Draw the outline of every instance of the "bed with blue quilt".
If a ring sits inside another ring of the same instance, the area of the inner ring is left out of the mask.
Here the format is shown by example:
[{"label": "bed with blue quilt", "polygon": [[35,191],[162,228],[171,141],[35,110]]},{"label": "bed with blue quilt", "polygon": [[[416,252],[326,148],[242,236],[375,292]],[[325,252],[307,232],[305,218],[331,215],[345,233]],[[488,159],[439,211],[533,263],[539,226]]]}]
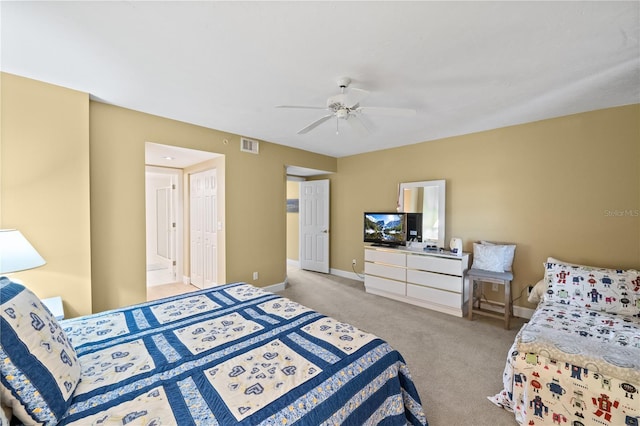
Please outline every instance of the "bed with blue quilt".
[{"label": "bed with blue quilt", "polygon": [[57,322],[35,295],[23,286],[4,277],[0,279],[1,309],[0,388],[4,412],[25,424],[94,425],[290,425],[351,424],[426,425],[427,421],[418,394],[402,356],[385,342],[372,334],[319,313],[285,298],[244,283],[235,283],[92,315]]}]

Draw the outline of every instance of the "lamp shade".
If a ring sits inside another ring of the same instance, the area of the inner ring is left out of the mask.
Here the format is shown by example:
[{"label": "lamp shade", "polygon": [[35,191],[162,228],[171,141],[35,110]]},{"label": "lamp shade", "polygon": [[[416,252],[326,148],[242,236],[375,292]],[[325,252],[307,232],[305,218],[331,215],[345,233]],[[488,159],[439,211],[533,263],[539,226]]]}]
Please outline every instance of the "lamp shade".
[{"label": "lamp shade", "polygon": [[35,268],[44,265],[46,262],[21,233],[20,231],[13,229],[0,229],[0,273],[10,273]]}]

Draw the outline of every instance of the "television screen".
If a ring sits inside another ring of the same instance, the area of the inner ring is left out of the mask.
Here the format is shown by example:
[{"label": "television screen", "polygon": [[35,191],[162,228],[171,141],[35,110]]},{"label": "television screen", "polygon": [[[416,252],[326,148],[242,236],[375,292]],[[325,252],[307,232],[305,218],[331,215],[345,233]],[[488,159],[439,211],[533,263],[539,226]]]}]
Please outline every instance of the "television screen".
[{"label": "television screen", "polygon": [[406,245],[406,215],[403,213],[388,213],[382,212],[378,213],[370,212],[364,213],[364,242],[369,242],[388,245]]}]

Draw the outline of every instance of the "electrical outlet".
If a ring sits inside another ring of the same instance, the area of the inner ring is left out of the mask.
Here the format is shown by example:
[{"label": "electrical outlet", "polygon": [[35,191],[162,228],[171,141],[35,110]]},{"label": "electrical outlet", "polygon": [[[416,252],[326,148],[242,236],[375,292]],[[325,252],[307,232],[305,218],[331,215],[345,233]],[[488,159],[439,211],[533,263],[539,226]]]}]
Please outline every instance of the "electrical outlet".
[{"label": "electrical outlet", "polygon": [[492,291],[497,292],[498,290],[498,285],[497,283],[493,283],[492,286]]},{"label": "electrical outlet", "polygon": [[352,260],[352,265],[355,266],[357,262],[355,258],[353,259]]},{"label": "electrical outlet", "polygon": [[258,272],[253,272],[253,280],[258,280],[259,274],[258,276]]}]

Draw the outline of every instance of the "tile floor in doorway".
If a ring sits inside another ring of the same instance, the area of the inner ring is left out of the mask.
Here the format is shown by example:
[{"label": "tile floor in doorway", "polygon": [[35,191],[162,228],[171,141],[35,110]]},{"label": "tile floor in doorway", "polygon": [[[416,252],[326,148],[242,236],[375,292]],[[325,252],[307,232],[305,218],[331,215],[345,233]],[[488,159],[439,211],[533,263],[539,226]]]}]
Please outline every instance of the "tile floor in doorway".
[{"label": "tile floor in doorway", "polygon": [[199,290],[198,288],[192,285],[178,282],[179,283],[173,283],[151,286],[147,286],[147,301],[157,300],[162,298],[191,292],[194,291]]}]

